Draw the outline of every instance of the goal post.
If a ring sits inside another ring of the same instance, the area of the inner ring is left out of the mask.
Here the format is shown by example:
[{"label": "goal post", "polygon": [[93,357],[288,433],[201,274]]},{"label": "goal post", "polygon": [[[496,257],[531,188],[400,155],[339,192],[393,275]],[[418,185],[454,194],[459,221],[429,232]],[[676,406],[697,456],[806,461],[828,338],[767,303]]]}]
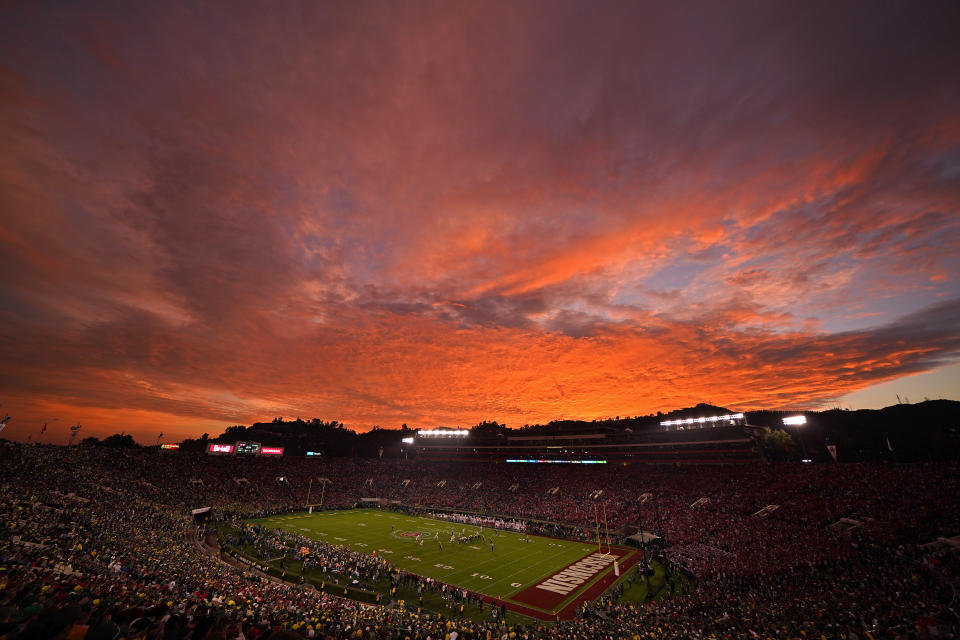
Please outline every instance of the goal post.
[{"label": "goal post", "polygon": [[321,486],[321,494],[319,503],[311,503],[310,500],[312,489],[313,478],[310,479],[308,489],[305,506],[308,510],[308,514],[312,514],[315,507],[322,509],[325,496],[325,489],[327,485],[331,483],[331,479],[324,477],[317,479]]},{"label": "goal post", "polygon": [[[595,521],[596,539],[598,548],[598,552],[604,556],[609,556],[611,547],[609,533],[606,510],[606,500],[603,503],[602,515],[598,504],[595,501]],[[603,526],[603,535],[601,535],[601,518]],[[606,549],[604,552],[604,543],[605,542]]]}]

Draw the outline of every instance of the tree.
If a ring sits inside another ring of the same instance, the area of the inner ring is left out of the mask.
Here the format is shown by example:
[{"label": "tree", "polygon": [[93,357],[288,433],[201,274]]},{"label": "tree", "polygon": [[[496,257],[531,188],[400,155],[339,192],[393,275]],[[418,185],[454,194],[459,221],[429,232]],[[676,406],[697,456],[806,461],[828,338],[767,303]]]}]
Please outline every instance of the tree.
[{"label": "tree", "polygon": [[221,437],[228,439],[234,439],[243,438],[247,430],[247,427],[240,425],[235,425],[227,428]]},{"label": "tree", "polygon": [[495,421],[485,421],[476,425],[470,429],[471,433],[477,438],[492,437],[496,437],[499,435],[504,435],[506,431],[506,426],[500,424]]},{"label": "tree", "polygon": [[208,433],[204,433],[199,439],[186,439],[181,442],[180,451],[205,451],[209,435]]},{"label": "tree", "polygon": [[102,441],[102,446],[116,448],[138,448],[138,445],[130,434],[116,434],[109,436]]},{"label": "tree", "polygon": [[793,458],[795,453],[796,445],[792,436],[784,430],[764,427],[760,434],[761,445],[767,459],[772,460],[787,460]]}]

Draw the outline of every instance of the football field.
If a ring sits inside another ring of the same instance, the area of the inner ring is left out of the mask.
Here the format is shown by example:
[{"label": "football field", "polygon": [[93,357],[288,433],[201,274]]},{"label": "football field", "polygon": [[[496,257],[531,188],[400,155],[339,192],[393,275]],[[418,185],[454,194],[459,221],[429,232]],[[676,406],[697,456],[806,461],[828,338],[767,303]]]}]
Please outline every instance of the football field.
[{"label": "football field", "polygon": [[[614,546],[609,552],[605,544],[600,554],[596,544],[520,534],[452,522],[372,509],[281,515],[249,521],[270,528],[281,528],[327,544],[344,545],[357,552],[377,553],[398,568],[501,601],[516,611],[544,619],[569,616],[582,601],[596,597],[615,581],[614,558],[623,573],[638,560],[636,550]],[[458,538],[462,535],[482,534],[484,538],[469,543],[451,542],[451,534]]]}]

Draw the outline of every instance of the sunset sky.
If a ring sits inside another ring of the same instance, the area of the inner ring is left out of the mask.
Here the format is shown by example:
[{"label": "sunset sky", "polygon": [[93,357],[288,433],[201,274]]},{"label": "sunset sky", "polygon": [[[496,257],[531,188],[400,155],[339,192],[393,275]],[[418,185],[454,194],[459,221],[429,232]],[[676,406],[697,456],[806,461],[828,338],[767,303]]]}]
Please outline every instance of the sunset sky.
[{"label": "sunset sky", "polygon": [[354,428],[475,424],[488,418],[514,426],[557,419],[637,415],[707,402],[735,409],[876,408],[896,403],[896,395],[960,398],[960,7],[956,2],[458,2],[29,2],[4,2],[0,13],[0,411],[13,415],[3,437],[51,441],[66,442],[68,425],[82,422],[85,436],[132,432],[140,441],[170,440],[280,416],[337,419]]}]

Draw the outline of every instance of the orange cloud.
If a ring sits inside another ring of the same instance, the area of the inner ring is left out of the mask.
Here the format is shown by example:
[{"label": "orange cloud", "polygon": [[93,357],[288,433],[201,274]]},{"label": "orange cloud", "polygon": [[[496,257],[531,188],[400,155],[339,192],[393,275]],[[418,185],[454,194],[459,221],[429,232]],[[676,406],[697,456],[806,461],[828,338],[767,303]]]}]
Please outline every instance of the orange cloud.
[{"label": "orange cloud", "polygon": [[[8,398],[26,413],[18,422],[87,420],[92,432],[126,429],[144,438],[153,431],[186,434],[278,414],[343,419],[353,427],[448,424],[469,425],[489,418],[520,425],[564,417],[586,418],[642,414],[706,400],[733,407],[813,406],[877,382],[928,368],[960,347],[960,336],[946,323],[957,314],[957,304],[935,308],[905,323],[872,331],[831,336],[731,330],[722,323],[706,331],[702,325],[661,321],[647,330],[609,327],[583,337],[523,329],[450,327],[446,322],[389,314],[351,317],[349,323],[289,338],[265,337],[238,351],[230,338],[201,346],[186,336],[170,344],[157,334],[144,348],[145,358],[128,353],[107,356],[91,368],[80,359],[63,363],[59,377],[49,380],[31,376],[30,386],[7,380]],[[904,340],[923,323],[928,334],[922,342]],[[49,340],[49,348],[68,354],[75,345]]]},{"label": "orange cloud", "polygon": [[[288,414],[339,419],[358,427],[410,423],[463,425],[487,418],[515,423],[648,412],[707,400],[736,407],[815,406],[862,387],[955,362],[960,230],[957,162],[960,49],[939,4],[903,15],[894,7],[874,7],[866,20],[854,6],[795,7],[787,20],[780,5],[686,7],[615,3],[602,12],[509,3],[353,6],[317,2],[293,16],[240,1],[230,6],[125,5],[123,10],[12,4],[0,29],[0,254],[0,399],[17,421],[87,419],[90,430],[135,430],[147,440],[166,423],[183,433]],[[851,26],[839,35],[826,17]]]}]

